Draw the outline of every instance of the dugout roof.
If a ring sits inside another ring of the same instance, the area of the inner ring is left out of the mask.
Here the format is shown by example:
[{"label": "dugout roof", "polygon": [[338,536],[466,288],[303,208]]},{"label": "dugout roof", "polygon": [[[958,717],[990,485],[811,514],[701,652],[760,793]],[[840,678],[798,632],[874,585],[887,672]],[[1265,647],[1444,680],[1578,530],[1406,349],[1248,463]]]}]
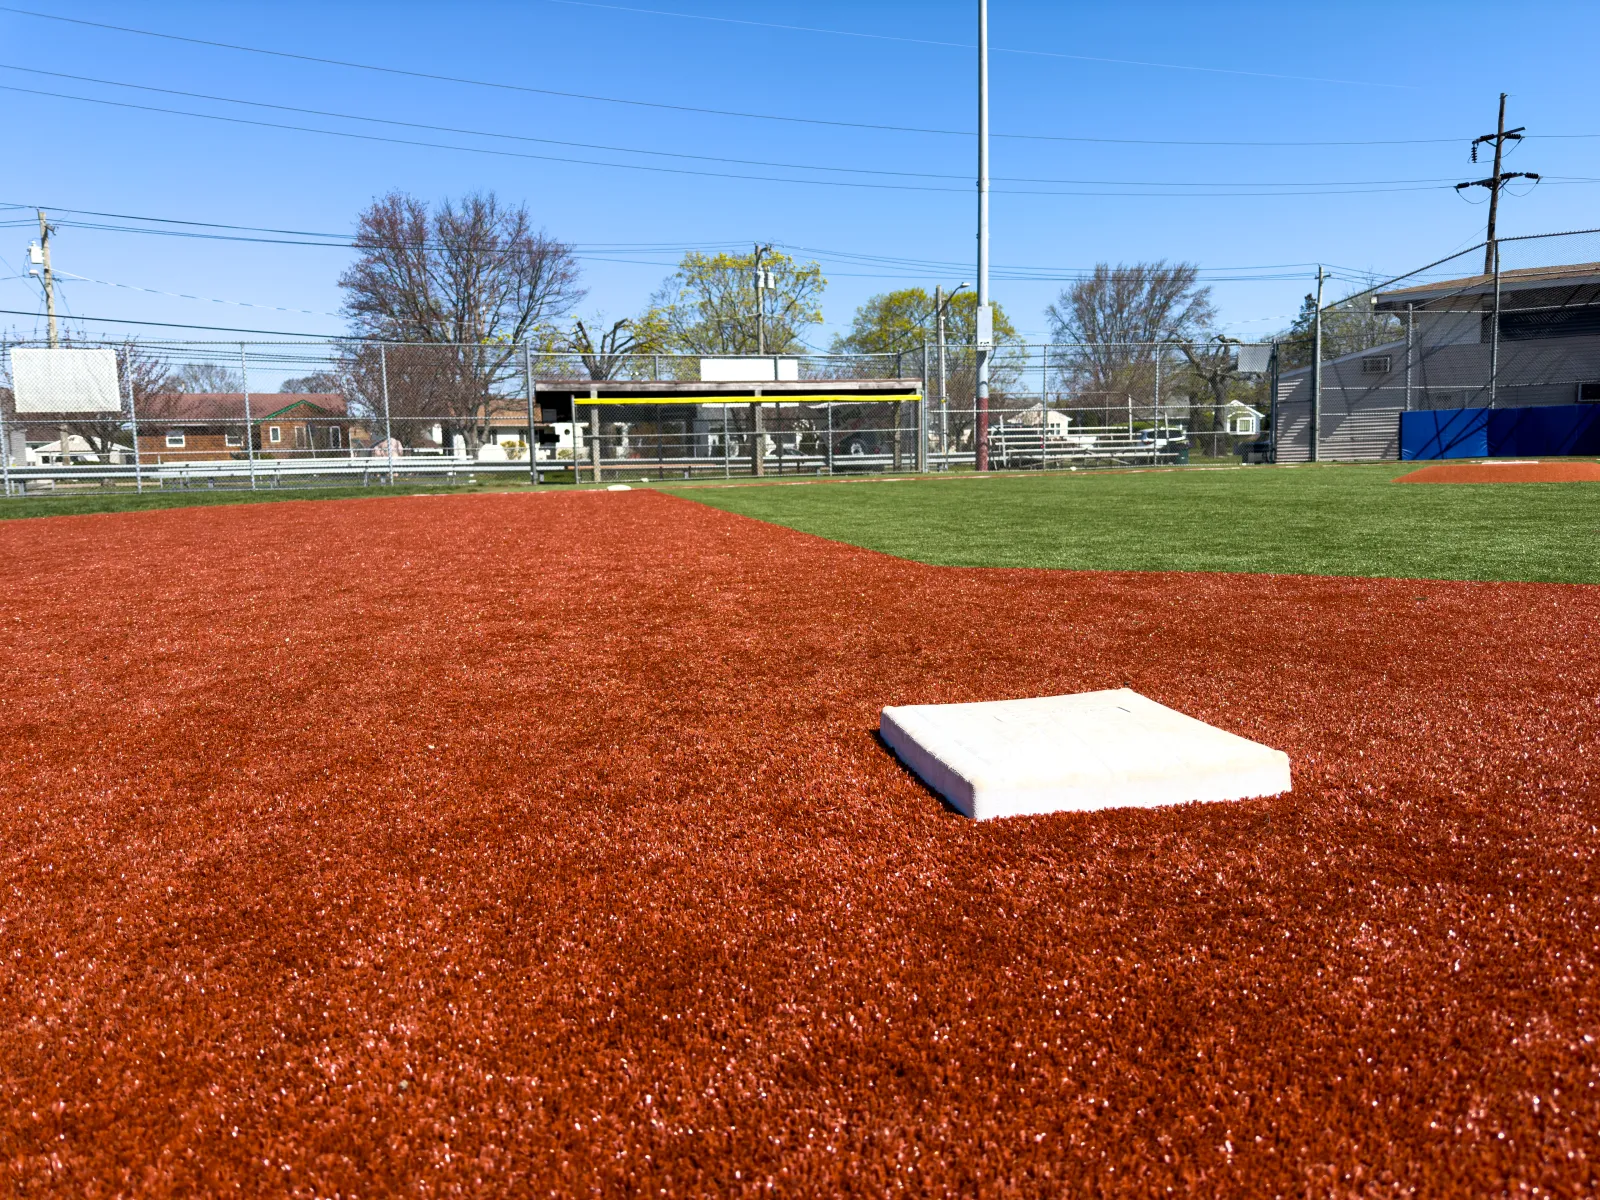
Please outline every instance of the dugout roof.
[{"label": "dugout roof", "polygon": [[660,404],[691,405],[746,403],[758,401],[814,404],[909,401],[921,398],[921,380],[904,378],[736,382],[605,380],[535,380],[534,387],[538,403],[560,408],[569,404],[586,405]]}]

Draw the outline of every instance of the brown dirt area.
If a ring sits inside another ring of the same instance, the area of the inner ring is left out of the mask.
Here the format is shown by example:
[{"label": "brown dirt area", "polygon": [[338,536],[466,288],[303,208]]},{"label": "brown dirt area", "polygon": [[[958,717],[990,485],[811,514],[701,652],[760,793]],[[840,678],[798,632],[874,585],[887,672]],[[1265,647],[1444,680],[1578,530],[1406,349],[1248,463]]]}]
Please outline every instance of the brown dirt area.
[{"label": "brown dirt area", "polygon": [[[4,523],[0,541],[0,1191],[13,1195],[1023,1195],[1216,1196],[1585,1195],[1600,1187],[1600,655],[1600,587],[1292,577],[929,568],[637,491],[289,503]],[[1292,755],[1296,790],[1274,800],[974,823],[944,810],[874,739],[882,705],[1066,693],[1121,685]]]},{"label": "brown dirt area", "polygon": [[1600,481],[1600,463],[1584,461],[1507,461],[1442,462],[1427,466],[1398,477],[1394,482],[1411,483],[1481,484],[1486,483],[1547,483]]}]

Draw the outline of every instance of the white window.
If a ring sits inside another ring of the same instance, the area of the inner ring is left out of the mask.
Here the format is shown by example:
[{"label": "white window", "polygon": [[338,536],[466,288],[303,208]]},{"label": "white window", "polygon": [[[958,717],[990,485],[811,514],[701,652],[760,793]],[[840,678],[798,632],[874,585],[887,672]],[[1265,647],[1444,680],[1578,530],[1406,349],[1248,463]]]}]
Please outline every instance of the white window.
[{"label": "white window", "polygon": [[183,448],[185,445],[185,433],[181,430],[170,430],[166,435],[166,446],[169,448]]},{"label": "white window", "polygon": [[268,428],[269,441],[274,444],[281,443],[282,439],[282,431],[280,426],[273,425]]},{"label": "white window", "polygon": [[339,449],[341,445],[341,429],[337,426],[331,426],[329,432],[329,447],[333,449]]},{"label": "white window", "polygon": [[225,446],[230,447],[241,447],[243,444],[243,437],[241,433],[233,432],[225,432]]}]

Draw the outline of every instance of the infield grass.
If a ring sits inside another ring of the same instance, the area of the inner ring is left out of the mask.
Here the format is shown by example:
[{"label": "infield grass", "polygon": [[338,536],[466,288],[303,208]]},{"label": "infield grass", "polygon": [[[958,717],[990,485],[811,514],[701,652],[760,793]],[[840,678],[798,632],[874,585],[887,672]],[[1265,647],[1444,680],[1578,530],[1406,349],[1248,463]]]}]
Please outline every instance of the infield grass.
[{"label": "infield grass", "polygon": [[938,565],[1241,572],[1551,582],[1600,582],[1600,484],[1399,485],[1391,482],[1413,465],[1387,463],[1130,472],[1064,472],[828,482],[809,485],[696,486],[670,489],[710,506],[901,557]]}]

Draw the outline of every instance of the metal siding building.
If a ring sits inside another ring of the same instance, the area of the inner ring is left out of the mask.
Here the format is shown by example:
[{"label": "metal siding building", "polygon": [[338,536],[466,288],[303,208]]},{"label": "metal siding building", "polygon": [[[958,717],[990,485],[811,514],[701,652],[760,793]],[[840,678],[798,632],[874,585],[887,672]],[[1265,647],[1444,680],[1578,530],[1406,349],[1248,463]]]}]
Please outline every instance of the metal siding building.
[{"label": "metal siding building", "polygon": [[[1568,404],[1600,397],[1600,263],[1501,273],[1499,339],[1494,345],[1493,276],[1480,276],[1376,294],[1373,307],[1410,322],[1411,341],[1394,341],[1323,361],[1317,458],[1330,461],[1393,459],[1399,456],[1399,415],[1407,410],[1493,406],[1499,408]],[[1277,390],[1276,445],[1279,462],[1305,462],[1311,458],[1311,369],[1306,367],[1282,373]]]}]

